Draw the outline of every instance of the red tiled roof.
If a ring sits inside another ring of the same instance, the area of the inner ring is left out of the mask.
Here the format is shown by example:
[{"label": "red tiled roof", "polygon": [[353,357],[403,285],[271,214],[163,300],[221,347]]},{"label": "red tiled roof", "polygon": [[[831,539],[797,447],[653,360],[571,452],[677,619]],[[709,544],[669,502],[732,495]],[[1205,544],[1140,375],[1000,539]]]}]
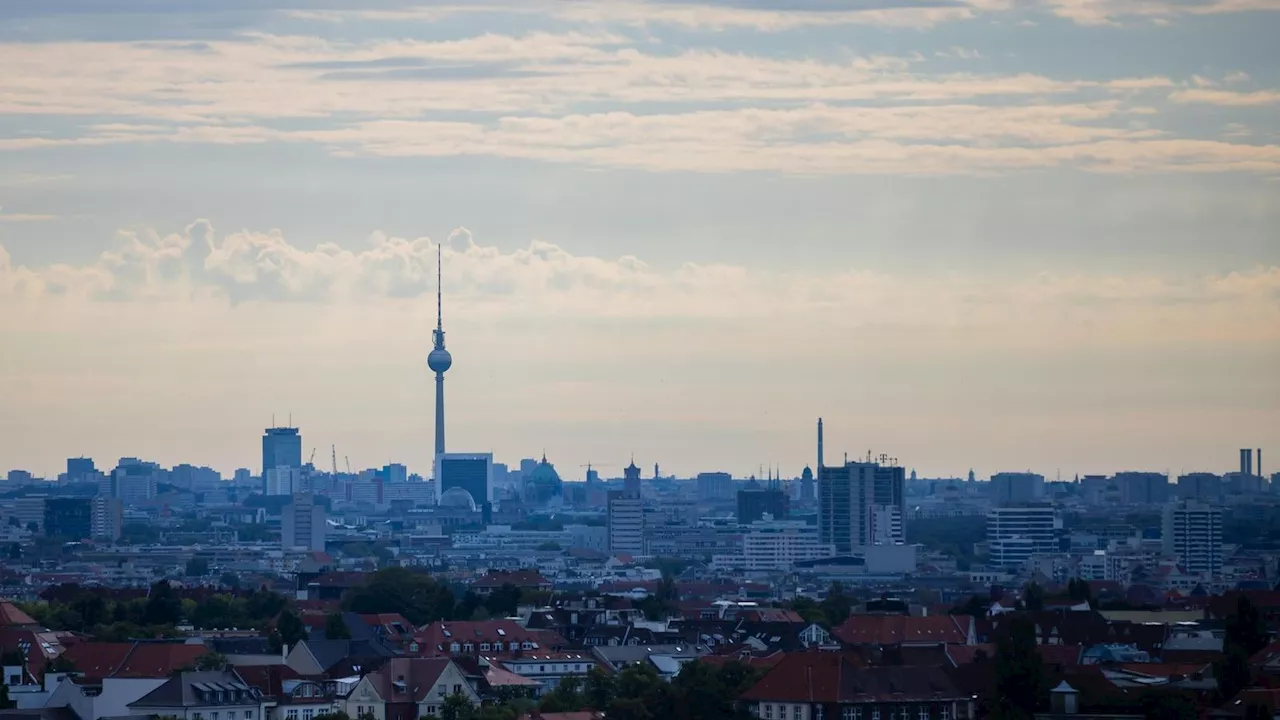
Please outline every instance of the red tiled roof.
[{"label": "red tiled roof", "polygon": [[368,573],[361,572],[331,571],[318,576],[311,582],[323,587],[363,587],[368,583],[369,577]]},{"label": "red tiled roof", "polygon": [[528,630],[512,620],[499,619],[484,621],[439,621],[422,628],[414,635],[414,639],[420,646],[419,654],[429,656],[441,653],[448,654],[452,643],[456,642],[461,646],[471,642],[473,654],[482,652],[480,644],[502,642],[507,647],[512,642],[523,643],[527,641],[537,644],[539,650],[547,650],[554,646],[562,646],[567,644],[561,636],[554,632],[546,630]]},{"label": "red tiled roof", "polygon": [[741,696],[746,701],[782,702],[863,703],[882,701],[905,702],[956,699],[963,695],[942,669],[937,667],[866,667],[865,662],[854,653],[816,652],[790,653],[765,674],[763,678]]},{"label": "red tiled roof", "polygon": [[953,665],[957,667],[971,664],[975,662],[979,651],[984,653],[988,662],[995,659],[995,644],[985,644],[966,645],[958,644],[947,644],[946,652]]},{"label": "red tiled roof", "polygon": [[38,624],[35,620],[11,602],[7,601],[0,601],[0,626],[33,626]]},{"label": "red tiled roof", "polygon": [[964,644],[968,638],[952,616],[915,617],[900,615],[852,615],[831,633],[841,641],[851,645],[895,645],[911,643],[933,643]]},{"label": "red tiled roof", "polygon": [[1280,663],[1280,639],[1266,646],[1253,655],[1250,659],[1251,664],[1258,665],[1264,665],[1270,663]]},{"label": "red tiled roof", "polygon": [[794,610],[775,608],[759,608],[739,611],[738,618],[750,622],[772,622],[808,624],[800,614]]},{"label": "red tiled roof", "polygon": [[1044,664],[1048,665],[1071,666],[1078,666],[1084,649],[1082,645],[1065,644],[1061,645],[1049,644],[1042,644],[1037,646],[1037,650]]},{"label": "red tiled roof", "polygon": [[198,658],[207,653],[208,649],[203,644],[163,643],[109,643],[87,642],[72,646],[63,654],[85,678],[100,679],[106,677],[129,678],[163,678],[180,669],[194,667]]}]

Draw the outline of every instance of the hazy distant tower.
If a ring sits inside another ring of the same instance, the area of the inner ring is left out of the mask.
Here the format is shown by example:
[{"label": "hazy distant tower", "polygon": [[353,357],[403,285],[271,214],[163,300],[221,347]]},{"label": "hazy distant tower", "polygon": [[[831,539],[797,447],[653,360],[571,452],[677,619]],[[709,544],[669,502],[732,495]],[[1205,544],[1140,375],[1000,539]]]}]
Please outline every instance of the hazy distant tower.
[{"label": "hazy distant tower", "polygon": [[437,327],[433,333],[433,348],[428,357],[428,366],[435,374],[436,389],[435,406],[435,455],[437,460],[445,451],[444,374],[451,367],[452,359],[445,346],[445,335],[442,326],[441,246],[437,246]]},{"label": "hazy distant tower", "polygon": [[817,466],[819,474],[821,473],[821,469],[823,466],[823,422],[822,418],[818,418],[817,431]]}]

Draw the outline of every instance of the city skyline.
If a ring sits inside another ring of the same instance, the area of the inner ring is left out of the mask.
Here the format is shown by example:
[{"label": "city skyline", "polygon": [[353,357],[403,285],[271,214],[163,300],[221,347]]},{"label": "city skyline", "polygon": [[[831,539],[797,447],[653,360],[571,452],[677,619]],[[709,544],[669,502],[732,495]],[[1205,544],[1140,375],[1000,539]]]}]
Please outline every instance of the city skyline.
[{"label": "city skyline", "polygon": [[399,461],[428,476],[433,458],[431,296],[440,257],[450,306],[449,446],[513,460],[546,452],[574,480],[593,462],[612,475],[633,455],[677,475],[723,469],[741,477],[779,462],[790,475],[813,463],[811,422],[826,417],[828,459],[886,452],[926,477],[1032,469],[1050,478],[1128,470],[1228,472],[1240,447],[1274,448],[1280,414],[1280,148],[1280,63],[1274,62],[1280,14],[1265,0],[874,3],[754,0],[487,2],[188,3],[162,8],[148,0],[4,2],[0,11],[0,214],[0,465],[54,474],[71,455],[255,468],[259,433],[272,413],[291,413],[321,456],[333,445],[360,467]]}]

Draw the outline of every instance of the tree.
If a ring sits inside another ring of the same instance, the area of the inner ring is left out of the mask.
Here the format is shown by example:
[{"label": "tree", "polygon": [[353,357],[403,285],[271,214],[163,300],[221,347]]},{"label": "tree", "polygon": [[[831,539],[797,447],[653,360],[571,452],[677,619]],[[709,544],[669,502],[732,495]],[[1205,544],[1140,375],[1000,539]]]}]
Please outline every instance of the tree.
[{"label": "tree", "polygon": [[549,541],[540,544],[536,549],[540,551],[561,551],[562,549],[559,543],[553,541]]},{"label": "tree", "polygon": [[11,544],[8,551],[9,560],[20,560],[22,557],[22,552],[20,544],[15,542]]},{"label": "tree", "polygon": [[997,689],[991,716],[997,720],[1030,720],[1043,703],[1045,694],[1043,665],[1037,649],[1035,627],[1031,620],[1025,617],[1013,617],[1008,632],[997,639],[994,672]]},{"label": "tree", "polygon": [[616,685],[615,676],[604,671],[598,666],[593,666],[586,676],[584,691],[584,696],[587,707],[597,710],[602,711],[609,707],[616,694]]},{"label": "tree", "polygon": [[275,630],[278,635],[281,646],[291,648],[306,638],[308,632],[298,616],[292,610],[286,609],[281,612],[277,621]]},{"label": "tree", "polygon": [[399,613],[417,626],[454,616],[455,603],[452,593],[424,572],[399,567],[383,568],[375,572],[366,586],[352,590],[344,597],[343,606],[345,610],[363,614],[384,613]]},{"label": "tree", "polygon": [[227,662],[227,658],[223,654],[215,652],[207,652],[199,657],[196,662],[196,669],[201,671],[214,670],[222,670],[226,668]]},{"label": "tree", "polygon": [[219,584],[224,587],[234,590],[239,589],[241,584],[240,578],[237,574],[230,572],[223,572],[219,578]]},{"label": "tree", "polygon": [[334,640],[341,639],[351,639],[351,634],[342,614],[330,614],[327,619],[324,630],[326,639]]},{"label": "tree", "polygon": [[829,626],[833,627],[841,624],[848,618],[853,606],[853,599],[844,593],[843,584],[834,581],[829,588],[826,596],[819,605],[827,619]]},{"label": "tree", "polygon": [[485,600],[484,606],[491,617],[507,617],[516,614],[520,600],[521,592],[518,587],[510,583],[505,583],[500,587],[493,590]]},{"label": "tree", "polygon": [[475,707],[466,696],[459,693],[453,693],[445,698],[440,708],[439,716],[440,720],[471,720],[475,714]]},{"label": "tree", "polygon": [[1092,590],[1087,580],[1080,578],[1074,578],[1069,581],[1067,589],[1069,598],[1077,603],[1082,602],[1087,602],[1092,606],[1094,603],[1092,596]]},{"label": "tree", "polygon": [[559,683],[551,692],[544,695],[538,707],[540,712],[551,713],[578,712],[584,707],[586,699],[582,691],[583,683],[579,677],[571,675],[562,678]]},{"label": "tree", "polygon": [[1225,648],[1224,656],[1214,664],[1214,671],[1218,686],[1218,693],[1221,701],[1227,701],[1234,697],[1251,682],[1251,671],[1249,663],[1249,656],[1240,645],[1228,644]]},{"label": "tree", "polygon": [[313,720],[351,720],[349,715],[345,712],[341,710],[319,714],[314,716]]},{"label": "tree", "polygon": [[1269,632],[1261,615],[1248,596],[1241,594],[1238,598],[1235,612],[1227,618],[1225,626],[1226,631],[1224,645],[1239,645],[1250,656],[1258,652],[1268,644]]},{"label": "tree", "polygon": [[1026,586],[1024,594],[1024,601],[1026,608],[1029,612],[1039,612],[1044,610],[1044,590],[1039,584],[1032,582]]},{"label": "tree", "polygon": [[173,625],[179,622],[181,618],[181,600],[166,580],[161,580],[152,586],[147,599],[143,619],[144,624],[151,625]]},{"label": "tree", "polygon": [[629,665],[617,675],[615,696],[604,712],[612,720],[645,720],[649,718],[668,718],[672,716],[673,706],[670,686],[660,677],[651,665]]},{"label": "tree", "polygon": [[0,684],[0,709],[11,709],[16,708],[17,703],[11,700],[10,701],[8,686],[7,684]]}]

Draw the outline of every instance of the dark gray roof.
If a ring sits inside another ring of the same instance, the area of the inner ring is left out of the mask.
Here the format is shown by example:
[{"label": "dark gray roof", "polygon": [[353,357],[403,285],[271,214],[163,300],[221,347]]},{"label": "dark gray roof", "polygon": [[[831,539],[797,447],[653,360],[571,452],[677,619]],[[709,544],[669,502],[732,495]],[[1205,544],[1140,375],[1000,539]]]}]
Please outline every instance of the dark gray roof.
[{"label": "dark gray roof", "polygon": [[[171,678],[162,685],[133,703],[128,707],[195,707],[211,705],[242,706],[259,703],[259,691],[245,684],[239,676],[229,671],[197,671],[183,673]],[[218,701],[212,693],[224,692],[223,701]]]},{"label": "dark gray roof", "polygon": [[326,670],[347,658],[387,658],[395,654],[392,650],[376,640],[343,640],[304,640],[307,649],[315,659],[322,670]]}]

